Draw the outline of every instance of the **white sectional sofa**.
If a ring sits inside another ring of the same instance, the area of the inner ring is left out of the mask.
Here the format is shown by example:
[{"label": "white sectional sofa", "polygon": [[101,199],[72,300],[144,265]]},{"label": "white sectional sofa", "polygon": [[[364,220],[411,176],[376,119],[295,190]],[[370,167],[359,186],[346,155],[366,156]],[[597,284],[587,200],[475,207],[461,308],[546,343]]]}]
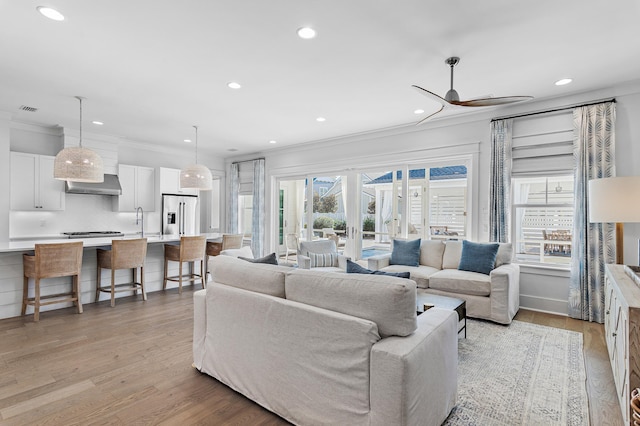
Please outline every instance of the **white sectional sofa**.
[{"label": "white sectional sofa", "polygon": [[419,292],[430,293],[459,298],[466,301],[467,316],[475,318],[485,319],[504,324],[510,324],[519,308],[519,266],[512,263],[512,245],[507,243],[501,243],[495,261],[494,269],[488,274],[458,270],[462,254],[462,241],[422,240],[420,247],[420,258],[418,266],[390,265],[391,254],[368,258],[368,269],[391,272],[410,272],[410,278],[415,281]]},{"label": "white sectional sofa", "polygon": [[434,308],[416,317],[416,287],[413,281],[394,277],[301,270],[296,268],[251,263],[228,256],[217,256],[210,261],[213,282],[194,294],[194,331],[193,350],[195,367],[293,423],[303,425],[441,425],[456,403],[457,385],[457,315],[452,311]]}]

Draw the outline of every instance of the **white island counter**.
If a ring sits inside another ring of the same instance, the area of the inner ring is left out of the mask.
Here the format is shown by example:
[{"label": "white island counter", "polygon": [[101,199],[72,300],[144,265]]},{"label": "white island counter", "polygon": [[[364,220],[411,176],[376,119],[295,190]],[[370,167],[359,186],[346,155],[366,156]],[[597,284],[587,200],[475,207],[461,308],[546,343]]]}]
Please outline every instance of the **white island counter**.
[{"label": "white island counter", "polygon": [[[113,240],[139,238],[139,235],[132,234],[119,237],[70,239],[66,238],[47,238],[0,242],[0,318],[6,318],[20,316],[23,284],[23,267],[22,254],[33,250],[35,245],[39,243],[61,243],[82,240],[84,245],[83,256],[83,263],[81,275],[81,292],[83,304],[94,302],[97,277],[96,256],[96,247],[109,247]],[[148,293],[161,290],[164,273],[164,258],[163,243],[179,242],[180,235],[166,235],[150,234],[145,236],[148,242],[147,255],[145,263],[145,288]],[[64,277],[44,280],[41,283],[43,294],[61,293],[70,287],[70,278]],[[127,282],[130,278],[130,270],[118,270],[116,274],[116,283]],[[204,233],[208,241],[221,241],[221,233]],[[41,312],[54,309],[59,309],[72,304],[57,304],[42,307]],[[171,261],[169,275],[178,275],[178,264]],[[110,274],[108,270],[104,270],[103,282],[110,282]],[[118,293],[116,297],[124,297],[129,296],[133,293],[124,292]],[[171,288],[178,285],[170,282],[167,287]],[[106,300],[108,295],[103,294],[100,300]],[[192,297],[188,292],[180,297]],[[32,308],[28,306],[27,314],[32,313]],[[112,309],[109,304],[105,304],[105,309]],[[41,318],[41,322],[46,320],[46,313]],[[143,302],[140,296],[140,303],[152,303],[148,301]],[[30,290],[34,286],[30,282]]]}]

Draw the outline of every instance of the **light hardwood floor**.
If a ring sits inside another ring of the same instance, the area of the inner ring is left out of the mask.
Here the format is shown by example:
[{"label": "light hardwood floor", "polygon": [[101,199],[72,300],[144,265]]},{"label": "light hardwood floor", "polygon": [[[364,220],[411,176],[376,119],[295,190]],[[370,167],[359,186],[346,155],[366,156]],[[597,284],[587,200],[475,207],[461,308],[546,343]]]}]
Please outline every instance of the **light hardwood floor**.
[{"label": "light hardwood floor", "polygon": [[[47,424],[52,425],[92,424],[243,425],[279,425],[288,423],[213,379],[192,369],[192,287],[185,287],[182,296],[175,289],[150,294],[147,302],[131,297],[118,299],[115,308],[111,308],[108,301],[84,306],[84,313],[79,315],[71,308],[42,313],[40,323],[32,323],[32,316],[0,320],[0,424],[5,425]],[[592,426],[622,424],[601,325],[579,321],[553,315],[521,310],[516,319],[524,321],[582,332],[584,336],[584,348]]]}]

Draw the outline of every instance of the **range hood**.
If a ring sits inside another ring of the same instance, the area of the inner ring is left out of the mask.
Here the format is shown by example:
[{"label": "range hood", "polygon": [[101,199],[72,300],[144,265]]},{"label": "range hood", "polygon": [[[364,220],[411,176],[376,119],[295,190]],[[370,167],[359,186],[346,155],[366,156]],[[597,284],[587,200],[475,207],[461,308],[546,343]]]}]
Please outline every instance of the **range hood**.
[{"label": "range hood", "polygon": [[65,191],[68,193],[83,194],[106,195],[121,195],[122,191],[118,176],[113,174],[104,174],[104,182],[100,183],[71,182],[67,181],[65,185]]}]

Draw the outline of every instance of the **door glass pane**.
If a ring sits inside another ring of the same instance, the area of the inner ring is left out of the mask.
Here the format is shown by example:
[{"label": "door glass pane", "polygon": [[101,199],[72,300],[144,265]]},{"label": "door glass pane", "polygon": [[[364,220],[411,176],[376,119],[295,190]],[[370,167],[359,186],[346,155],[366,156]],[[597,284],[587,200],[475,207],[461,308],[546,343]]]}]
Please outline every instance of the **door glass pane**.
[{"label": "door glass pane", "polygon": [[429,196],[427,207],[429,214],[428,220],[429,226],[429,234],[431,239],[464,239],[468,233],[466,228],[467,220],[467,168],[462,165],[429,169]]},{"label": "door glass pane", "polygon": [[398,232],[399,224],[397,216],[400,200],[398,196],[401,192],[401,187],[396,183],[398,175],[394,176],[393,171],[369,171],[361,174],[362,187],[361,192],[362,205],[361,210],[361,227],[360,231],[362,246],[360,258],[365,258],[390,252],[390,243],[393,237]]},{"label": "door glass pane", "polygon": [[320,239],[322,238],[335,240],[338,251],[342,251],[345,245],[345,236],[347,225],[347,218],[345,206],[345,197],[344,190],[346,189],[343,176],[313,177],[313,239]]}]

